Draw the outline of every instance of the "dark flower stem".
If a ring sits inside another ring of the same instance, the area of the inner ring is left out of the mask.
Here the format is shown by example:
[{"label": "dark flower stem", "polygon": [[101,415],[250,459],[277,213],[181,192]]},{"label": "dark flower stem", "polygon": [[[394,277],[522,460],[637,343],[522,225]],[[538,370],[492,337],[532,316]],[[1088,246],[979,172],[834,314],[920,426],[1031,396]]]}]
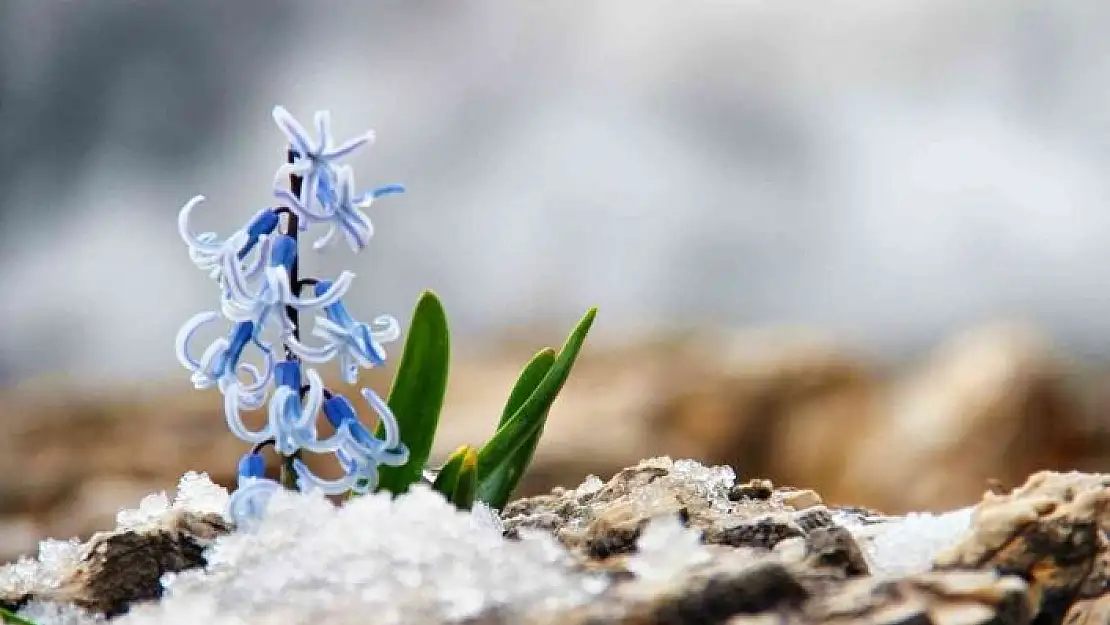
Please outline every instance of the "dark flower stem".
[{"label": "dark flower stem", "polygon": [[[299,451],[290,456],[283,456],[281,460],[280,483],[289,490],[297,490],[296,477],[293,467],[293,462],[301,456]],[[285,210],[286,217],[284,234],[292,238],[297,244],[299,232],[299,216],[291,210]],[[294,258],[289,278],[292,291],[294,296],[299,297],[303,285],[299,278],[299,248],[298,253]],[[300,340],[299,310],[292,306],[286,308],[289,319],[293,325],[293,338]],[[302,177],[290,173],[290,190],[294,196],[300,197],[302,189]],[[299,359],[286,344],[285,346],[285,358],[289,361],[296,361]],[[287,162],[292,163],[297,159],[297,153],[290,148],[287,152]],[[304,390],[300,391],[303,399]]]}]

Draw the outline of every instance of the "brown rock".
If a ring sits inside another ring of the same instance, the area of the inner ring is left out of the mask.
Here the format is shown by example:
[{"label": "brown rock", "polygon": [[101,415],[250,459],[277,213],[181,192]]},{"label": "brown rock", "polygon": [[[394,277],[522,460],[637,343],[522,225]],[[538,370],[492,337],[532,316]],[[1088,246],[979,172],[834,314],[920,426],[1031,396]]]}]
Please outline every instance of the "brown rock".
[{"label": "brown rock", "polygon": [[[585,559],[601,559],[633,552],[642,529],[651,518],[676,514],[688,527],[701,531],[704,543],[737,547],[749,547],[769,550],[785,539],[805,537],[813,531],[834,525],[829,511],[821,505],[799,511],[785,504],[785,498],[800,492],[792,489],[773,491],[767,498],[732,501],[732,471],[724,467],[708,468],[689,461],[672,461],[668,458],[656,458],[620,471],[608,482],[590,481],[574,490],[555,488],[550,494],[521,499],[508,505],[502,514],[507,534],[511,536],[528,529],[540,529],[553,532],[562,543]],[[841,539],[850,542],[850,535]]]},{"label": "brown rock", "polygon": [[73,604],[90,611],[103,614],[110,617],[124,613],[136,602],[153,600],[162,596],[163,588],[160,580],[164,574],[205,566],[203,551],[218,536],[231,530],[222,516],[208,514],[202,515],[186,511],[176,511],[152,526],[133,530],[120,530],[95,534],[84,546],[80,563],[55,587],[38,589],[21,596],[0,597],[0,602],[11,610],[31,600],[39,600]]},{"label": "brown rock", "polygon": [[1002,325],[982,327],[957,337],[939,349],[930,360],[891,387],[875,409],[882,417],[863,424],[849,437],[838,442],[848,460],[835,486],[819,481],[808,482],[835,501],[843,497],[889,511],[953,509],[977,498],[991,478],[1003,484],[1018,484],[1036,470],[1071,467],[1096,452],[1089,439],[1086,415],[1066,370],[1042,335],[1024,326]]}]

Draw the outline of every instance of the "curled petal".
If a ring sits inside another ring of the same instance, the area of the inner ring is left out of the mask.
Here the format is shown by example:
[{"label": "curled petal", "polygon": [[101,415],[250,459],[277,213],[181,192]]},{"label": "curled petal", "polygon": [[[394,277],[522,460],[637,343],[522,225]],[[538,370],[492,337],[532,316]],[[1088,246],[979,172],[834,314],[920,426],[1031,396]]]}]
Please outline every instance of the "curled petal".
[{"label": "curled petal", "polygon": [[287,274],[281,284],[282,292],[282,300],[285,304],[300,308],[323,308],[337,303],[346,293],[356,275],[349,271],[343,271],[328,290],[322,294],[314,297],[309,296],[297,297],[292,294]]},{"label": "curled petal", "polygon": [[206,199],[203,195],[196,195],[183,206],[178,215],[178,222],[179,234],[190,249],[191,255],[194,250],[210,250],[220,247],[215,242],[215,233],[204,233],[198,236],[192,234],[189,228],[189,220],[192,210],[198,205]]},{"label": "curled petal", "polygon": [[371,333],[376,341],[383,342],[391,342],[397,340],[400,336],[401,332],[400,325],[397,319],[391,315],[380,315],[373,320],[371,328]]},{"label": "curled petal", "polygon": [[346,471],[344,476],[335,480],[327,480],[316,475],[299,459],[294,459],[293,468],[298,478],[298,486],[301,491],[319,490],[328,495],[337,495],[345,493],[355,486],[359,476],[353,471],[353,467],[344,467]]},{"label": "curled petal", "polygon": [[196,314],[183,324],[176,337],[175,344],[175,352],[180,363],[187,369],[194,372],[201,368],[201,363],[189,355],[189,344],[197,330],[203,325],[217,319],[219,315],[213,310]]},{"label": "curled petal", "polygon": [[243,422],[240,412],[239,392],[236,387],[231,387],[224,397],[224,404],[226,421],[231,433],[241,440],[253,444],[260,444],[272,436],[272,430],[269,424],[256,431],[249,430]]},{"label": "curled petal", "polygon": [[399,431],[399,427],[396,418],[384,400],[375,392],[369,388],[365,388],[360,391],[362,395],[378,415],[385,433],[385,437],[382,442],[386,449],[391,449],[396,447],[400,444]]},{"label": "curled petal", "polygon": [[304,344],[291,335],[284,337],[283,340],[293,353],[300,357],[303,361],[315,363],[322,363],[330,361],[334,357],[338,350],[338,346],[332,342],[320,347],[312,347]]},{"label": "curled petal", "polygon": [[324,385],[318,373],[313,369],[306,369],[306,376],[308,379],[308,391],[305,397],[305,402],[302,408],[302,413],[294,423],[294,427],[299,429],[314,425],[322,405]]}]

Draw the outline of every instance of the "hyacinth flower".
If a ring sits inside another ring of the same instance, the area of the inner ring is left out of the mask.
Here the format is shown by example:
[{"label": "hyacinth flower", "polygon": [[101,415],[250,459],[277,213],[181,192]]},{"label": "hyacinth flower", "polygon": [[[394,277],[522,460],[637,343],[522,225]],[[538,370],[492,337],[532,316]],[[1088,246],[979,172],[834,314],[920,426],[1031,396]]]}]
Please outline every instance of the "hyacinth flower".
[{"label": "hyacinth flower", "polygon": [[278,482],[265,477],[265,464],[263,456],[255,450],[242,457],[238,466],[237,479],[237,489],[230,497],[228,505],[228,515],[242,526],[261,515],[270,497],[282,487]]},{"label": "hyacinth flower", "polygon": [[[228,397],[234,397],[238,405],[249,408],[256,408],[264,402],[265,390],[273,371],[273,359],[270,347],[258,340],[256,325],[249,321],[239,323],[234,326],[228,337],[215,340],[198,359],[190,355],[189,345],[194,335],[200,327],[219,318],[216,312],[204,312],[196,315],[184,324],[178,335],[176,343],[176,354],[183,366],[192,372],[192,382],[197,389],[216,387]],[[262,352],[266,363],[262,371],[250,363],[240,363],[241,356],[248,343],[254,343]],[[244,385],[238,376],[240,371],[246,372],[254,381]]]},{"label": "hyacinth flower", "polygon": [[245,257],[278,226],[279,217],[274,209],[264,209],[258,212],[245,227],[237,231],[221,242],[213,231],[195,235],[189,229],[189,221],[193,210],[205,199],[203,195],[196,195],[181,209],[178,219],[179,234],[188,246],[190,258],[198,268],[208,272],[210,277],[219,281],[226,291],[243,292],[245,288],[244,281],[257,274],[265,258],[265,250],[259,257],[258,262],[248,265],[244,263]]},{"label": "hyacinth flower", "polygon": [[[387,315],[375,317],[373,326],[353,319],[342,302],[337,302],[324,307],[325,317],[317,317],[312,334],[327,341],[322,346],[309,346],[296,339],[287,340],[288,348],[307,362],[321,363],[330,361],[338,356],[340,370],[347,384],[355,384],[359,367],[372,368],[384,364],[387,356],[381,343],[395,341],[400,335],[400,325],[394,317]],[[319,298],[334,288],[328,281],[321,281],[314,285]]]},{"label": "hyacinth flower", "polygon": [[384,186],[361,194],[356,193],[353,171],[350,167],[337,167],[335,171],[336,180],[327,177],[321,178],[321,186],[317,196],[323,203],[326,199],[333,209],[329,212],[311,218],[329,222],[327,232],[313,244],[314,249],[321,249],[327,246],[334,238],[336,232],[341,230],[352,251],[356,253],[365,248],[373,234],[373,226],[363,209],[368,208],[376,198],[403,192],[405,187],[396,184]]},{"label": "hyacinth flower", "polygon": [[[375,330],[355,323],[341,301],[351,287],[354,274],[346,270],[333,280],[299,277],[299,233],[314,225],[326,225],[325,242],[342,230],[356,252],[365,246],[374,230],[362,209],[374,198],[403,190],[398,184],[359,194],[354,191],[353,172],[338,161],[372,139],[371,132],[337,146],[332,143],[327,113],[315,116],[319,138],[314,142],[285,109],[276,106],[273,117],[289,141],[288,162],[278,168],[278,177],[289,176],[289,187],[273,190],[287,205],[258,210],[244,226],[222,240],[212,232],[194,234],[188,225],[194,210],[204,198],[197,195],[181,209],[177,225],[194,264],[215,279],[220,289],[220,311],[200,313],[184,324],[177,336],[177,355],[198,388],[217,387],[224,396],[225,419],[231,433],[254,447],[239,464],[239,485],[227,513],[238,523],[260,513],[273,490],[280,487],[322,491],[328,494],[371,488],[377,483],[377,467],[404,464],[409,454],[399,437],[396,420],[375,393],[364,391],[387,433],[379,441],[359,421],[352,405],[326,388],[315,369],[302,369],[300,352],[314,355],[310,362],[323,363],[339,355],[346,379],[355,382],[358,364],[381,365],[386,359],[380,343],[398,338],[399,326],[391,316],[377,317]],[[198,329],[222,317],[233,325],[227,338],[218,338],[197,358],[189,348]],[[325,480],[312,473],[300,458],[304,453],[333,454],[345,473],[339,480]],[[309,350],[300,343],[300,315],[322,312],[314,332],[329,339],[334,348]],[[280,481],[266,479],[261,450],[270,445],[282,461]],[[262,409],[268,403],[265,422],[255,430],[246,425],[242,412]],[[249,343],[261,349],[264,365],[260,368],[240,361]],[[284,359],[277,361],[273,348],[260,338],[270,328],[284,346]],[[322,410],[336,429],[332,436],[321,437],[316,426]]]},{"label": "hyacinth flower", "polygon": [[[273,118],[286,136],[296,157],[295,161],[281,166],[275,175],[275,196],[287,202],[292,210],[308,222],[328,221],[335,208],[328,206],[329,188],[334,189],[338,177],[336,172],[338,160],[352,153],[359,148],[373,141],[375,133],[367,132],[335,147],[330,132],[330,114],[325,111],[316,112],[315,120],[318,139],[314,141],[302,125],[283,107],[278,106],[273,109]],[[295,191],[280,187],[280,179],[291,175],[298,176],[302,181],[301,189]]]},{"label": "hyacinth flower", "polygon": [[227,291],[221,303],[223,312],[228,319],[239,322],[252,321],[262,327],[270,315],[276,314],[281,320],[284,334],[292,334],[295,325],[286,313],[290,309],[317,309],[335,304],[348,290],[354,277],[353,272],[343,271],[334,283],[328,281],[328,289],[318,289],[315,297],[299,297],[293,293],[290,276],[297,259],[296,240],[286,235],[277,235],[271,239],[269,264],[264,271],[264,281],[254,293],[236,290]]},{"label": "hyacinth flower", "polygon": [[395,416],[383,400],[372,389],[362,389],[362,395],[378,415],[385,436],[381,440],[371,433],[359,420],[352,404],[345,397],[329,393],[323,407],[327,419],[336,430],[335,438],[341,440],[335,452],[344,473],[343,477],[333,480],[324,480],[314,475],[303,462],[297,459],[293,465],[300,481],[328,494],[339,494],[349,491],[360,493],[372,490],[377,486],[377,468],[381,465],[394,467],[404,465],[409,459],[408,449],[401,444],[398,424]]}]

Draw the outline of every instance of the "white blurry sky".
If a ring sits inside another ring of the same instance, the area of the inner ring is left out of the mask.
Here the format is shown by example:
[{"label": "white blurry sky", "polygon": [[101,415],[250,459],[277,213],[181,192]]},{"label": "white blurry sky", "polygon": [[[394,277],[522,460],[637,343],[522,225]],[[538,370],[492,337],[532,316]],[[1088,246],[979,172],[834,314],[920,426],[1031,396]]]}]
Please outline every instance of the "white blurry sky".
[{"label": "white blurry sky", "polygon": [[[402,181],[410,191],[371,210],[377,231],[373,247],[357,259],[340,249],[318,265],[325,273],[351,266],[359,275],[349,305],[362,318],[389,311],[404,319],[421,288],[434,288],[443,296],[461,341],[476,344],[489,334],[532,323],[552,328],[552,341],[589,305],[600,305],[599,339],[675,325],[812,324],[882,353],[913,351],[964,325],[1002,316],[1035,320],[1083,355],[1110,355],[1110,37],[1110,5],[1093,0],[1048,3],[1031,0],[657,1],[570,2],[553,0],[243,2],[230,9],[223,2],[7,0],[0,14],[0,159],[6,178],[0,239],[0,364],[9,382],[42,374],[137,380],[174,374],[173,337],[182,320],[214,304],[215,288],[190,265],[176,233],[176,211],[195,192],[210,198],[197,212],[201,226],[227,232],[264,205],[283,144],[269,113],[280,102],[306,122],[315,108],[329,108],[339,135],[375,128],[379,142],[353,161],[365,185]],[[93,137],[77,159],[73,153],[68,123]],[[204,138],[175,160],[166,141]],[[94,108],[83,96],[90,84],[104,94]]]}]

